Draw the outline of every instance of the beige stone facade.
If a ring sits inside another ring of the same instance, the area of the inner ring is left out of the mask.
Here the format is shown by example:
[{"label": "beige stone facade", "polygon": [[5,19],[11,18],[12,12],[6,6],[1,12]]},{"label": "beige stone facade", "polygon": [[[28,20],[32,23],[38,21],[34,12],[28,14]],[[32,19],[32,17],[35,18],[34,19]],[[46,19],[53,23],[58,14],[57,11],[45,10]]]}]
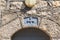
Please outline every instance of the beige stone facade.
[{"label": "beige stone facade", "polygon": [[[48,33],[52,39],[50,40],[60,40],[60,1],[52,1],[52,2],[48,4],[47,1],[40,1],[30,10],[29,11],[25,9],[23,12],[21,9],[24,9],[25,6],[24,6],[23,2],[10,2],[10,6],[8,6],[5,0],[0,0],[0,5],[1,9],[0,7],[1,11],[2,17],[1,21],[2,19],[2,24],[0,28],[0,40],[11,40],[11,36],[17,31],[23,28],[26,28],[26,26],[23,26],[23,24],[21,20],[23,20],[23,17],[30,16],[34,16],[39,18],[39,25],[34,27],[44,30],[46,33],[47,31],[47,35]],[[50,4],[50,5],[49,6],[49,4]],[[7,7],[8,7],[8,8],[7,9]],[[27,12],[24,12],[25,11]],[[28,27],[29,27],[29,26],[28,25]]]}]

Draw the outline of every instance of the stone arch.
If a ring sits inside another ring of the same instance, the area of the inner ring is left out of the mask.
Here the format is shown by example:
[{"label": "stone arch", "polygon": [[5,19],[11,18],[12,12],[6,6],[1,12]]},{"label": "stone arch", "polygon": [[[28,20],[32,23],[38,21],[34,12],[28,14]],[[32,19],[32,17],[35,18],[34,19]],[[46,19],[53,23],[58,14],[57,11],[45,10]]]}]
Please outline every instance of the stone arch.
[{"label": "stone arch", "polygon": [[24,28],[20,30],[19,30],[16,32],[11,36],[11,40],[51,40],[50,34],[49,36],[45,31],[44,31],[38,28],[28,27],[30,28]]}]

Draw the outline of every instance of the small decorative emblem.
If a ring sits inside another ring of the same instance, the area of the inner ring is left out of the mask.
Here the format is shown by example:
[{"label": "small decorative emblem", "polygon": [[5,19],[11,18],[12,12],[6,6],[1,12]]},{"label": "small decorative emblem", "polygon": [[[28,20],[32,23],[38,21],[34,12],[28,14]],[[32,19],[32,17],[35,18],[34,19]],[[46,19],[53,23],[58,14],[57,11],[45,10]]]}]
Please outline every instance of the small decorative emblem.
[{"label": "small decorative emblem", "polygon": [[38,18],[36,17],[25,17],[23,21],[23,24],[26,26],[37,26],[38,24]]}]

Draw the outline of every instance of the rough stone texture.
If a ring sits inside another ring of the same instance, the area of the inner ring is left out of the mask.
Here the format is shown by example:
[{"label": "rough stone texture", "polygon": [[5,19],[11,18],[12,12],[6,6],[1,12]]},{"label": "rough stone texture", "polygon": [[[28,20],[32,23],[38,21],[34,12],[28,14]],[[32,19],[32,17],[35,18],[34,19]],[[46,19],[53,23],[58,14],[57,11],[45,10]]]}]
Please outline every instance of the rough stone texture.
[{"label": "rough stone texture", "polygon": [[4,0],[0,0],[0,9],[5,9],[6,5],[6,1]]},{"label": "rough stone texture", "polygon": [[[24,9],[25,6],[24,6],[23,2],[10,2],[11,6],[10,4],[9,9],[5,7],[9,6],[7,4],[6,6],[6,1],[4,0],[0,0],[0,8],[1,6],[0,10],[1,8],[2,18],[2,24],[0,28],[0,40],[11,40],[11,37],[14,33],[22,28],[23,28],[21,21],[22,20],[21,17],[28,16],[28,15],[37,16],[40,18],[41,18],[41,22],[39,22],[40,24],[38,27],[43,30],[47,32],[52,38],[52,40],[60,40],[59,37],[60,39],[60,1],[53,1],[48,3],[47,1],[38,1],[40,2],[36,1],[38,2],[32,9],[28,11],[27,9]],[[26,10],[27,10],[25,13],[24,11]],[[20,9],[23,9],[23,12],[22,10]],[[50,5],[49,6],[49,4],[50,4]],[[23,13],[24,13],[24,14],[23,15]]]},{"label": "rough stone texture", "polygon": [[53,6],[54,7],[60,6],[60,1],[56,1],[52,2]]},{"label": "rough stone texture", "polygon": [[1,26],[0,32],[0,36],[1,34],[2,39],[9,39],[12,35],[13,33],[22,28],[21,27],[19,24],[20,24],[18,17],[17,19],[13,21],[7,25],[6,25],[2,27]]}]

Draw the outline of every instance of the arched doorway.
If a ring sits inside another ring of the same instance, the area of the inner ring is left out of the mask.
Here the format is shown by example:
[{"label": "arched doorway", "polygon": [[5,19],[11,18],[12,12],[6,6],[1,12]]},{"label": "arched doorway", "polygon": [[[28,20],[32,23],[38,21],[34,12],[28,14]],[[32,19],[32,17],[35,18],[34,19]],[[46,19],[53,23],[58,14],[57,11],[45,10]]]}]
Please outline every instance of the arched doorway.
[{"label": "arched doorway", "polygon": [[37,28],[24,28],[18,31],[14,34],[12,35],[11,40],[50,40],[50,36],[45,32]]}]

